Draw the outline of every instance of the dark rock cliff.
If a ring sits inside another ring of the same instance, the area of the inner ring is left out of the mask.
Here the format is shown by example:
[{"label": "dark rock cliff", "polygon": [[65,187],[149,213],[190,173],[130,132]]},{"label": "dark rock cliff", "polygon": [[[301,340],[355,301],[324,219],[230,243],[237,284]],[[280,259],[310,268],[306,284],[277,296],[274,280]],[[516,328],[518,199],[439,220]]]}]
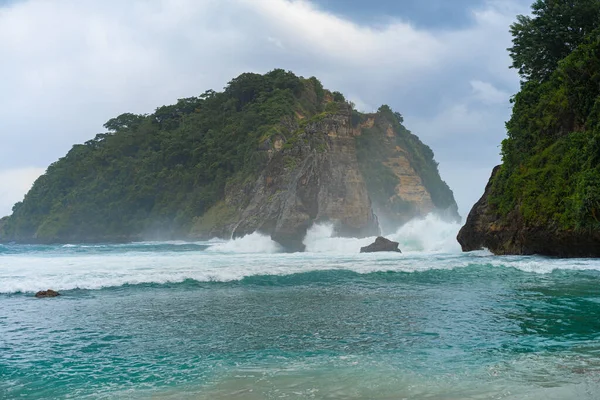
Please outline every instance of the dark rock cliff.
[{"label": "dark rock cliff", "polygon": [[266,233],[290,250],[303,250],[302,240],[307,230],[313,222],[326,221],[334,223],[336,233],[341,236],[359,237],[377,235],[379,231],[377,220],[372,210],[365,182],[358,168],[355,143],[352,131],[350,116],[350,107],[317,121],[308,123],[304,130],[295,140],[295,144],[288,149],[276,151],[255,184],[249,203],[240,215],[240,219],[232,231],[234,237],[240,236],[257,231]]},{"label": "dark rock cliff", "polygon": [[[376,213],[382,215],[385,222],[396,228],[411,219],[437,211],[449,211],[453,219],[458,218],[457,207],[451,192],[440,178],[435,166],[435,176],[449,195],[450,201],[442,207],[436,207],[430,194],[415,166],[416,152],[422,149],[430,150],[399,124],[394,125],[383,113],[361,115],[359,120],[350,105],[344,104],[335,112],[325,114],[307,121],[300,121],[301,126],[290,126],[287,130],[297,132],[288,138],[283,135],[276,136],[265,148],[269,154],[269,161],[257,180],[229,186],[224,200],[197,221],[191,232],[198,238],[207,238],[215,236],[238,237],[257,231],[269,235],[291,252],[304,250],[303,239],[312,223],[325,222],[334,223],[335,235],[351,237],[375,236],[387,227],[376,218]],[[414,148],[405,149],[398,146],[408,139],[419,141]],[[420,162],[430,168],[434,163]]]},{"label": "dark rock cliff", "polygon": [[474,205],[468,216],[465,224],[461,229],[457,237],[463,251],[473,251],[485,248],[498,255],[508,255],[512,254],[529,255],[537,254],[560,257],[600,257],[600,231],[584,231],[572,229],[560,229],[556,223],[550,226],[532,224],[525,221],[518,207],[509,212],[506,217],[501,217],[494,206],[490,204],[489,200],[492,193],[494,179],[500,171],[501,166],[496,166],[493,171],[484,193],[480,200]]}]

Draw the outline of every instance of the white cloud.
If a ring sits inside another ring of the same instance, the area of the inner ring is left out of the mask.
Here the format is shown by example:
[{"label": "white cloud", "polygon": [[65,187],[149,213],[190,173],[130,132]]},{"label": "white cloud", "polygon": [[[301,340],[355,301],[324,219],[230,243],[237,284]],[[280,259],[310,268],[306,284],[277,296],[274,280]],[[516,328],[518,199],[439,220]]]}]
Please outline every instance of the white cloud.
[{"label": "white cloud", "polygon": [[27,167],[23,168],[4,170],[0,170],[0,217],[7,215],[11,212],[12,206],[17,202],[23,200],[23,196],[31,187],[33,183],[38,177],[44,173],[45,168]]},{"label": "white cloud", "polygon": [[476,99],[488,104],[498,104],[507,103],[510,96],[511,95],[506,92],[498,89],[492,84],[488,82],[484,82],[479,80],[472,80],[470,83],[473,90],[473,93]]},{"label": "white cloud", "polygon": [[[510,43],[508,26],[516,13],[525,11],[519,1],[488,2],[486,6],[472,12],[472,25],[458,30],[430,31],[416,28],[406,21],[394,20],[376,27],[358,24],[318,9],[308,1],[264,0],[109,0],[98,2],[67,0],[24,0],[0,9],[0,75],[7,78],[0,81],[0,169],[22,168],[33,165],[43,168],[65,154],[72,144],[86,141],[99,131],[106,120],[123,112],[149,113],[158,106],[175,102],[177,98],[197,95],[210,88],[218,90],[230,79],[245,71],[264,72],[279,67],[292,70],[300,75],[320,77],[326,87],[343,92],[363,110],[373,110],[385,102],[404,115],[408,127],[434,149],[441,163],[442,174],[450,180],[457,163],[465,164],[465,148],[477,154],[497,154],[497,145],[504,135],[503,123],[508,111],[503,99],[519,87],[515,72],[508,70],[509,61],[505,49]],[[458,199],[464,199],[463,190],[481,195],[485,182],[475,179],[470,184],[454,189]],[[474,157],[471,163],[474,169],[491,169],[497,160]]]}]

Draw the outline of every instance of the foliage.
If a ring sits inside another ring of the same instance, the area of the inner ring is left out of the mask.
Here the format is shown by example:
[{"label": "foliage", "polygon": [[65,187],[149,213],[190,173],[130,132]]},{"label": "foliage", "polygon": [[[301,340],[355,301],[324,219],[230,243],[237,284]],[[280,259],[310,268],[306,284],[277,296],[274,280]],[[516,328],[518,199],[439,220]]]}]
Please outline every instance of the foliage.
[{"label": "foliage", "polygon": [[191,228],[191,233],[202,235],[215,229],[224,224],[235,223],[239,215],[234,208],[228,205],[223,201],[219,201],[202,215],[194,218],[192,227]]},{"label": "foliage", "polygon": [[[528,224],[550,226],[559,229],[600,229],[600,37],[595,29],[567,57],[560,61],[547,79],[541,82],[535,78],[523,84],[521,90],[515,97],[512,117],[507,123],[508,136],[502,143],[503,166],[493,181],[490,203],[499,214],[506,219],[512,210],[518,210]],[[536,66],[536,73],[545,74],[547,66]],[[563,29],[572,28],[571,22],[565,22]],[[576,31],[589,29],[586,25]],[[574,1],[574,7],[581,3]]]},{"label": "foliage", "polygon": [[222,197],[227,180],[239,175],[246,176],[256,174],[268,159],[263,151],[259,151],[259,140],[264,134],[287,118],[294,118],[300,98],[308,96],[304,91],[311,90],[313,100],[324,94],[314,93],[314,87],[322,87],[316,79],[304,80],[290,72],[275,70],[264,75],[244,73],[231,81],[223,92],[208,91],[200,96],[180,100],[174,105],[158,107],[151,115],[123,114],[108,121],[104,127],[110,130],[81,145],[75,145],[66,156],[49,166],[45,174],[38,179],[22,203],[18,203],[5,227],[8,235],[16,239],[35,238],[42,241],[63,240],[97,240],[133,237],[161,232],[165,236],[187,233],[195,217],[201,215]]},{"label": "foliage", "polygon": [[335,91],[332,93],[333,97],[333,101],[336,102],[345,102],[345,98],[342,93],[338,92],[339,91]]},{"label": "foliage", "polygon": [[513,60],[512,67],[517,69],[525,81],[542,82],[548,78],[556,68],[559,61],[567,56],[597,27],[600,20],[600,0],[536,0],[532,6],[533,17],[519,15],[516,22],[510,26],[513,37],[513,46],[508,49]]}]

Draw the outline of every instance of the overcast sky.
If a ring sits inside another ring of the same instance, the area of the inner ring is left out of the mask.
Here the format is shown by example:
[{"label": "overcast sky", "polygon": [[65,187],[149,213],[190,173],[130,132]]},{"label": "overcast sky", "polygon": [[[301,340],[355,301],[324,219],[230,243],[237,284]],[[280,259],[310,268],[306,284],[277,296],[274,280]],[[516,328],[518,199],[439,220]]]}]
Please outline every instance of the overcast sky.
[{"label": "overcast sky", "polygon": [[247,71],[262,73],[280,67],[306,77],[317,76],[328,89],[341,91],[363,111],[372,111],[385,102],[405,116],[405,125],[434,150],[442,177],[453,190],[463,218],[482,193],[492,168],[500,162],[499,145],[505,135],[504,124],[510,114],[510,98],[518,89],[518,79],[505,49],[511,45],[508,29],[517,14],[527,13],[531,0],[296,0],[0,0],[0,215],[6,215],[48,165],[66,154],[73,144],[84,142],[103,130],[102,123],[124,112],[149,113],[161,105],[174,103],[179,98],[198,95],[209,89],[221,90],[231,78]]}]

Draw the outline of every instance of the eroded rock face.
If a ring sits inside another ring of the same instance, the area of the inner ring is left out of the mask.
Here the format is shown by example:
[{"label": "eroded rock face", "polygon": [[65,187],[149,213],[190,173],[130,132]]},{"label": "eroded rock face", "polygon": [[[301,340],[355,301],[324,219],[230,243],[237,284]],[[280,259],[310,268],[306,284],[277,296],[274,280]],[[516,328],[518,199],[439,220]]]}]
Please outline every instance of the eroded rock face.
[{"label": "eroded rock face", "polygon": [[[431,150],[401,124],[391,119],[389,114],[378,113],[371,116],[356,129],[359,165],[365,177],[375,212],[380,218],[380,227],[383,232],[392,232],[405,223],[416,217],[424,217],[432,212],[437,212],[448,220],[461,220],[451,191],[439,176]],[[433,195],[431,189],[438,195]]]},{"label": "eroded rock face", "polygon": [[241,236],[257,231],[271,235],[273,239],[291,251],[301,251],[305,248],[302,242],[307,230],[314,222],[327,221],[334,224],[336,234],[341,236],[364,237],[379,234],[379,228],[363,177],[358,168],[355,142],[350,121],[350,110],[348,109],[308,124],[294,145],[275,153],[254,186],[253,195],[250,200],[233,232],[234,237]]},{"label": "eroded rock face", "polygon": [[401,252],[399,248],[399,243],[390,240],[380,236],[376,238],[375,242],[368,246],[362,247],[360,250],[361,253],[384,252]]},{"label": "eroded rock face", "polygon": [[60,293],[51,289],[49,289],[45,291],[38,291],[35,295],[36,298],[43,298],[56,297],[60,295]]},{"label": "eroded rock face", "polygon": [[484,193],[480,200],[475,204],[470,212],[466,222],[459,232],[457,239],[464,251],[472,251],[486,248],[498,255],[531,255],[535,254],[560,257],[600,257],[600,232],[584,232],[560,230],[552,226],[537,226],[526,224],[518,209],[513,210],[506,217],[501,218],[488,201],[492,188],[492,182],[501,167],[497,166],[493,171]]},{"label": "eroded rock face", "polygon": [[464,225],[458,233],[457,239],[461,246],[463,251],[471,251],[483,249],[484,247],[489,249],[490,244],[496,244],[492,247],[497,248],[502,239],[493,236],[493,223],[498,217],[491,212],[488,203],[488,198],[490,194],[493,179],[499,170],[501,166],[496,166],[493,170],[490,178],[487,184],[483,195],[479,200],[472,208]]},{"label": "eroded rock face", "polygon": [[[400,145],[404,143],[415,152],[432,151],[399,124],[393,125],[388,118],[380,113],[356,117],[348,104],[338,102],[338,110],[317,115],[310,118],[287,119],[281,122],[280,130],[260,144],[259,150],[267,161],[257,178],[232,180],[227,183],[224,199],[196,220],[194,235],[205,238],[215,237],[234,238],[257,232],[268,235],[289,251],[304,251],[303,240],[308,229],[315,223],[325,222],[333,224],[335,235],[345,237],[364,237],[380,235],[383,221],[388,225],[382,227],[389,231],[416,217],[423,217],[437,208],[417,169],[423,173],[423,162],[415,164],[415,156]],[[453,213],[458,216],[456,204],[452,196]],[[379,222],[376,213],[383,217]]]},{"label": "eroded rock face", "polygon": [[384,164],[398,177],[399,183],[396,187],[396,192],[395,197],[414,204],[419,215],[424,216],[434,210],[434,206],[430,194],[424,186],[422,180],[411,165],[405,150],[396,145],[394,156],[390,157]]}]

